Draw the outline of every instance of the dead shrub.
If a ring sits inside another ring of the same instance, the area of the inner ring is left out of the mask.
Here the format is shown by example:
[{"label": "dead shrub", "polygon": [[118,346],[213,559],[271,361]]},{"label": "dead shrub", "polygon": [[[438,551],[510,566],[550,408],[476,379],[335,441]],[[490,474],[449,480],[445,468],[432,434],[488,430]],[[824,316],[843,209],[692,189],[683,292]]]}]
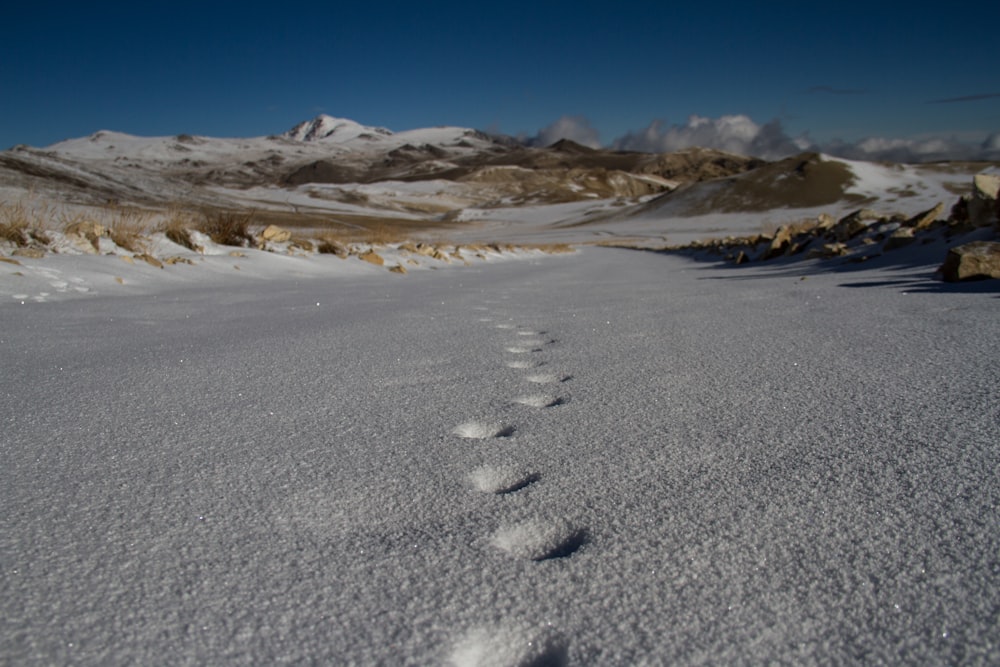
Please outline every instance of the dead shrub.
[{"label": "dead shrub", "polygon": [[125,207],[111,206],[109,212],[108,235],[115,244],[124,249],[137,254],[145,254],[149,248],[149,214],[138,209]]},{"label": "dead shrub", "polygon": [[20,202],[16,204],[0,204],[0,238],[16,246],[21,247],[28,245],[29,241],[28,230],[30,225],[26,207]]},{"label": "dead shrub", "polygon": [[289,248],[297,248],[307,252],[312,252],[315,250],[316,246],[313,241],[307,238],[293,235],[289,242]]},{"label": "dead shrub", "polygon": [[203,248],[197,245],[191,237],[191,230],[195,225],[195,219],[190,213],[178,210],[173,210],[168,213],[168,217],[161,223],[160,229],[169,240],[190,250],[197,252],[202,252]]},{"label": "dead shrub", "polygon": [[253,239],[249,229],[254,217],[254,212],[242,212],[217,211],[204,213],[204,218],[199,226],[199,231],[203,232],[215,243],[222,245],[245,247],[251,244]]},{"label": "dead shrub", "polygon": [[332,254],[344,259],[349,255],[349,251],[346,245],[341,242],[339,238],[333,235],[328,234],[321,237],[317,240],[317,252],[324,254]]},{"label": "dead shrub", "polygon": [[53,213],[48,204],[28,205],[21,201],[12,204],[5,202],[0,203],[0,240],[5,240],[18,247],[26,247],[34,243],[44,245],[52,244],[52,239],[48,232],[48,222]]}]

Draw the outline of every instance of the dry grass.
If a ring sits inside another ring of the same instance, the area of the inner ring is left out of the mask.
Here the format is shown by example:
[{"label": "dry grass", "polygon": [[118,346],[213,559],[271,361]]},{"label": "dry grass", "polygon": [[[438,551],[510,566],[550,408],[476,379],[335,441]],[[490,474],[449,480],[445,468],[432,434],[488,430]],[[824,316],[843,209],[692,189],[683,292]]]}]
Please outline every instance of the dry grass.
[{"label": "dry grass", "polygon": [[206,234],[215,243],[222,245],[245,247],[253,242],[253,237],[249,230],[254,218],[254,212],[206,211],[202,220],[198,226],[198,230]]},{"label": "dry grass", "polygon": [[191,236],[190,229],[196,226],[196,219],[191,213],[177,209],[169,212],[166,219],[160,224],[160,229],[169,240],[173,242],[196,252],[200,252],[202,249],[194,241]]},{"label": "dry grass", "polygon": [[5,202],[0,203],[0,239],[9,242],[18,247],[25,247],[35,242],[44,245],[52,244],[52,240],[48,233],[48,222],[53,212],[48,205],[30,206],[20,201],[12,204]]},{"label": "dry grass", "polygon": [[23,203],[19,202],[15,204],[3,203],[0,207],[0,239],[11,243],[19,247],[26,246],[29,242],[28,230],[30,226],[27,210]]},{"label": "dry grass", "polygon": [[564,243],[546,243],[542,244],[527,244],[520,247],[527,249],[532,249],[541,251],[548,254],[563,254],[576,252],[575,250],[570,244]]},{"label": "dry grass", "polygon": [[149,248],[150,214],[138,209],[127,207],[111,206],[108,210],[108,234],[112,241],[120,247],[133,253],[140,254],[146,253]]}]

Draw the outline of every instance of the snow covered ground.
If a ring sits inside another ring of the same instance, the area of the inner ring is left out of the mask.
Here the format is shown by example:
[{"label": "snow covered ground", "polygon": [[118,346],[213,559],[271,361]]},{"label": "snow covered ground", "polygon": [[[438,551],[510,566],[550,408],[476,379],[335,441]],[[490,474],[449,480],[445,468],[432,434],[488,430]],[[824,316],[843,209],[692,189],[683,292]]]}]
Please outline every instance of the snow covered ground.
[{"label": "snow covered ground", "polygon": [[[1,413],[0,662],[7,664],[409,664],[505,665],[816,664],[995,664],[1000,662],[1000,462],[996,285],[943,285],[917,247],[845,270],[816,272],[811,263],[719,267],[678,257],[591,247],[573,255],[529,256],[398,276],[377,268],[338,276],[315,269],[271,272],[206,267],[114,266],[148,281],[86,278],[72,256],[38,260],[65,289],[48,298],[0,300]],[[1,265],[8,286],[19,267]]]}]

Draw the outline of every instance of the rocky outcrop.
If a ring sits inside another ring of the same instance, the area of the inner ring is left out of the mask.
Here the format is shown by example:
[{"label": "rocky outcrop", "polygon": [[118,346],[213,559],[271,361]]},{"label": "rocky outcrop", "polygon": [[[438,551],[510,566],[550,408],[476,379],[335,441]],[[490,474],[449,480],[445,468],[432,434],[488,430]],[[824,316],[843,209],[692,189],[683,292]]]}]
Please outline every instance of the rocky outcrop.
[{"label": "rocky outcrop", "polygon": [[975,227],[985,227],[998,221],[998,201],[1000,201],[1000,169],[992,168],[976,175],[973,179],[973,187],[972,194],[968,201],[968,214],[971,225]]},{"label": "rocky outcrop", "polygon": [[944,263],[940,268],[943,280],[950,282],[989,279],[1000,279],[1000,243],[987,241],[977,241],[958,246],[949,250]]}]

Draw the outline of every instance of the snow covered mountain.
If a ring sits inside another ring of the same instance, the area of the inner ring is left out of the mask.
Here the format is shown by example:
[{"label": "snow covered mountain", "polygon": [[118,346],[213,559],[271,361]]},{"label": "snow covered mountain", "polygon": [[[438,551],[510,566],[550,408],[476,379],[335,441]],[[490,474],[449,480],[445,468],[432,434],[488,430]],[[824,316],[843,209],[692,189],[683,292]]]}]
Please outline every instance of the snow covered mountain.
[{"label": "snow covered mountain", "polygon": [[300,141],[315,141],[334,140],[340,143],[353,139],[375,140],[380,136],[388,137],[393,135],[391,130],[380,128],[365,126],[349,119],[336,118],[326,115],[320,115],[313,119],[300,123],[287,132],[283,136]]},{"label": "snow covered mountain", "polygon": [[182,207],[251,208],[269,215],[296,216],[301,224],[328,219],[329,215],[412,220],[427,224],[491,224],[501,229],[522,219],[525,206],[546,212],[530,216],[556,226],[615,222],[635,218],[650,221],[650,230],[664,219],[740,214],[768,215],[772,222],[815,214],[817,207],[834,215],[861,204],[885,203],[907,214],[952,198],[983,165],[880,166],[813,155],[798,156],[773,163],[714,150],[693,149],[667,154],[595,150],[564,140],[547,147],[528,147],[509,137],[492,136],[470,128],[438,127],[396,132],[322,114],[279,135],[247,138],[217,138],[187,135],[140,137],[108,131],[39,148],[20,146],[0,153],[0,199],[17,202],[29,193],[57,202],[93,206],[113,201],[148,208]]}]

